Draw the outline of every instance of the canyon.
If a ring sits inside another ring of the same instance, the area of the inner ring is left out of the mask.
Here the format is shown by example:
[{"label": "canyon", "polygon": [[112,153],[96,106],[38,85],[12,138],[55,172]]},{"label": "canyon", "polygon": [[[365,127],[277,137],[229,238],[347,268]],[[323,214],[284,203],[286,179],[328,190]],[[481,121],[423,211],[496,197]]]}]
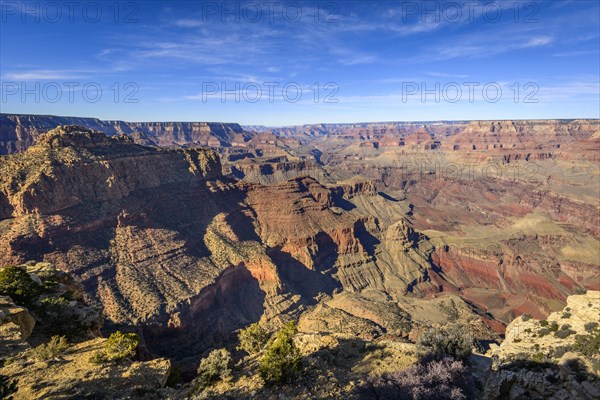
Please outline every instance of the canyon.
[{"label": "canyon", "polygon": [[451,297],[466,315],[476,316],[478,339],[496,339],[514,318],[526,313],[540,319],[564,307],[567,297],[580,289],[600,290],[600,169],[600,135],[598,120],[488,121],[340,124],[325,124],[278,128],[202,122],[132,123],[84,118],[1,114],[0,119],[0,241],[0,265],[17,265],[33,260],[52,264],[81,281],[87,300],[103,309],[106,330],[125,329],[139,333],[148,352],[173,359],[187,372],[207,349],[232,340],[236,331],[254,322],[275,330],[290,318],[298,319],[300,332],[344,333],[367,340],[388,335],[403,337],[447,318],[445,301]]}]

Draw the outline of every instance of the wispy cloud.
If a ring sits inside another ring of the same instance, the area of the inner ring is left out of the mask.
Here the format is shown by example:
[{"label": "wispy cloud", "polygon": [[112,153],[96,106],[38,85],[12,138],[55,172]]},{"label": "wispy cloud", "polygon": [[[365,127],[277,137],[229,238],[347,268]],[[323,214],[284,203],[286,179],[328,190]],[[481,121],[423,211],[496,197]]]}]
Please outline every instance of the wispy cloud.
[{"label": "wispy cloud", "polygon": [[174,25],[179,27],[190,28],[205,26],[207,22],[197,19],[178,19],[174,21]]},{"label": "wispy cloud", "polygon": [[464,74],[455,74],[447,73],[431,72],[427,72],[427,75],[435,77],[452,78],[468,78],[469,76],[470,75]]},{"label": "wispy cloud", "polygon": [[599,54],[599,50],[576,50],[578,51],[574,51],[562,52],[553,54],[554,57],[573,57],[589,55]]},{"label": "wispy cloud", "polygon": [[56,70],[31,70],[29,71],[7,73],[4,75],[4,79],[9,80],[27,81],[40,80],[55,80],[59,79],[63,80],[76,79],[80,78],[82,75],[82,71]]},{"label": "wispy cloud", "polygon": [[548,36],[538,36],[530,39],[521,47],[525,48],[529,48],[534,47],[544,46],[553,42],[554,40],[552,37]]}]

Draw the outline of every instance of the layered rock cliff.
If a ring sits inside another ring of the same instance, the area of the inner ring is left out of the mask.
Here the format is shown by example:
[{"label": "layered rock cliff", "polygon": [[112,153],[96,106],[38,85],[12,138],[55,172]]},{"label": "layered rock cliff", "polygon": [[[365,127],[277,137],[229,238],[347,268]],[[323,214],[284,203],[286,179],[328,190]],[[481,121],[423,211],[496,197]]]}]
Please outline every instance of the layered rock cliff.
[{"label": "layered rock cliff", "polygon": [[156,145],[168,147],[210,146],[229,146],[233,142],[244,143],[248,138],[241,127],[234,123],[190,122],[154,122],[143,123],[116,121],[105,121],[93,118],[66,117],[19,114],[0,114],[0,155],[22,152],[35,143],[39,136],[59,125],[75,125],[102,131],[108,135],[114,135],[125,134],[132,137],[137,143],[147,145]]},{"label": "layered rock cliff", "polygon": [[[369,337],[393,332],[406,335],[411,318],[425,307],[420,298],[430,299],[450,293],[465,299],[474,312],[500,332],[503,327],[493,319],[506,322],[524,312],[540,317],[560,307],[570,293],[581,287],[594,288],[598,277],[596,256],[598,239],[593,185],[585,186],[585,174],[577,175],[567,187],[565,176],[554,174],[559,183],[549,185],[547,179],[521,182],[480,173],[464,178],[432,174],[422,169],[403,169],[402,161],[416,162],[415,154],[437,154],[426,163],[457,161],[444,150],[419,148],[431,135],[416,131],[411,152],[371,149],[366,157],[359,147],[336,150],[335,155],[313,151],[314,161],[280,159],[241,161],[244,182],[223,175],[218,155],[212,149],[164,149],[139,145],[126,135],[106,136],[95,130],[64,125],[42,136],[25,152],[0,158],[0,265],[11,265],[33,259],[55,263],[58,268],[73,273],[84,286],[87,298],[100,304],[111,326],[125,325],[139,329],[151,351],[183,360],[196,357],[215,343],[227,340],[238,329],[258,320],[269,328],[279,326],[288,317],[307,316],[306,327],[325,326],[331,321],[351,321],[350,331],[369,326]],[[570,192],[573,187],[585,197],[576,200]],[[562,165],[553,165],[552,173],[564,171]]]},{"label": "layered rock cliff", "polygon": [[[237,329],[260,319],[267,326],[278,326],[285,316],[297,315],[338,289],[362,290],[369,287],[387,289],[383,278],[373,260],[376,239],[371,235],[381,229],[378,222],[362,214],[347,212],[349,200],[361,199],[387,202],[369,184],[356,182],[328,188],[311,178],[299,178],[271,186],[239,182],[222,177],[218,156],[210,149],[162,149],[139,146],[124,136],[107,137],[99,132],[79,127],[65,126],[49,131],[25,152],[2,158],[0,245],[1,265],[18,264],[30,259],[51,262],[62,270],[71,272],[83,283],[88,300],[99,304],[111,325],[138,326],[152,352],[182,359],[200,354],[209,346],[228,337]],[[404,210],[395,204],[394,216],[402,218]],[[403,294],[412,278],[394,291]]]}]

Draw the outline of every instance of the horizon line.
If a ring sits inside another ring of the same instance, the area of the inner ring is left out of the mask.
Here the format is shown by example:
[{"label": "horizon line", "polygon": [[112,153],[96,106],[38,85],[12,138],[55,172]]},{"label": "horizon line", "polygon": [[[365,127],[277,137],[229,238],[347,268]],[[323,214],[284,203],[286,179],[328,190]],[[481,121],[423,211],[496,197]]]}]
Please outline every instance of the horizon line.
[{"label": "horizon line", "polygon": [[429,120],[399,120],[377,121],[341,122],[322,122],[286,125],[270,125],[254,123],[224,122],[226,121],[174,120],[166,120],[160,121],[156,120],[136,121],[131,121],[120,119],[104,119],[96,117],[86,116],[60,115],[52,114],[10,113],[0,112],[0,115],[13,116],[27,116],[46,117],[69,118],[77,118],[94,119],[103,122],[107,122],[142,123],[204,123],[235,124],[242,126],[252,126],[268,128],[285,128],[309,126],[320,125],[349,125],[372,124],[387,124],[410,123],[414,124],[423,123],[458,123],[481,122],[512,121],[560,121],[591,120],[600,121],[600,117],[581,117],[559,118],[516,118],[512,119],[508,118],[488,119],[461,119],[451,120],[447,119]]}]

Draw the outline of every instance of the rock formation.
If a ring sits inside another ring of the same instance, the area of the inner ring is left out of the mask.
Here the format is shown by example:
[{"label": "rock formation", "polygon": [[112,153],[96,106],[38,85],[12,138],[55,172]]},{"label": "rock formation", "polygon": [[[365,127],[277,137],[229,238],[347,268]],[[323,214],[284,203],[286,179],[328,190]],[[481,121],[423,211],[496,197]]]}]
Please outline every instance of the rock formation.
[{"label": "rock formation", "polygon": [[[516,399],[520,398],[543,399],[594,399],[600,395],[600,382],[597,375],[600,370],[600,333],[598,329],[600,312],[600,291],[588,291],[585,295],[571,295],[567,300],[567,305],[562,311],[552,313],[543,321],[520,317],[511,322],[506,328],[506,338],[499,347],[495,346],[490,352],[496,363],[486,385],[485,399]],[[590,341],[587,347],[582,345],[589,337]]]},{"label": "rock formation", "polygon": [[[24,267],[35,277],[53,276],[60,284],[58,298],[67,291],[103,310],[105,333],[119,329],[138,332],[142,339],[141,351],[149,357],[169,357],[191,378],[200,358],[210,348],[234,344],[236,331],[255,322],[272,331],[291,318],[299,321],[300,336],[332,342],[342,337],[367,343],[387,340],[414,340],[423,329],[459,320],[480,340],[494,340],[514,318],[527,313],[541,319],[566,306],[584,312],[586,303],[569,294],[585,289],[599,289],[600,230],[596,157],[585,146],[598,144],[595,121],[505,121],[323,125],[247,131],[236,125],[197,123],[136,123],[2,114],[2,142],[10,155],[0,157],[0,267],[38,261]],[[2,332],[16,340],[29,334],[27,312],[4,300]],[[489,383],[502,392],[510,381],[514,397],[523,394],[521,378],[506,369]],[[75,358],[69,360],[74,375],[107,377],[102,370],[86,371]],[[154,390],[162,386],[168,364],[160,361],[148,376],[159,378]],[[129,365],[119,370],[119,377],[134,375],[145,367]],[[350,393],[352,389],[326,386],[328,394]],[[31,383],[41,370],[37,368],[26,395],[43,396]],[[570,383],[567,393],[594,393]],[[95,394],[86,384],[69,393]],[[101,343],[91,343],[77,350],[84,353]],[[515,342],[510,334],[510,324],[505,349]],[[572,321],[578,335],[584,323]],[[77,303],[69,311],[86,313]],[[367,362],[357,354],[353,362]],[[68,125],[73,120],[88,127]]]}]

